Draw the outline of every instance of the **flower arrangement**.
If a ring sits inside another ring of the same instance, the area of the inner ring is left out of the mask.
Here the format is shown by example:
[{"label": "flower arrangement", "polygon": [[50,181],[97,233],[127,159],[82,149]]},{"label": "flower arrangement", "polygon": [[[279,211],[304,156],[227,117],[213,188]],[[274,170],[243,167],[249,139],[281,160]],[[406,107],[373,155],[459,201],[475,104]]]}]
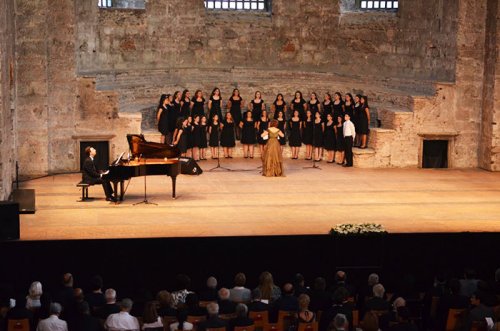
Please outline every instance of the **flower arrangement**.
[{"label": "flower arrangement", "polygon": [[387,231],[380,224],[370,223],[362,223],[360,224],[339,224],[334,227],[330,230],[330,234],[333,235],[345,236],[352,235],[376,235],[387,234]]}]

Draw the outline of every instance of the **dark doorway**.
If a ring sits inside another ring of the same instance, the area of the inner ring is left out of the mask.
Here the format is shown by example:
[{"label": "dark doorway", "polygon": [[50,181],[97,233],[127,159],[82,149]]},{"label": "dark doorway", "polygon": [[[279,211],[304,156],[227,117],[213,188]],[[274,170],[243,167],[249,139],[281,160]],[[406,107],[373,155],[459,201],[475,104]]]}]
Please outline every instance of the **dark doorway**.
[{"label": "dark doorway", "polygon": [[88,145],[96,149],[96,155],[94,161],[98,170],[104,170],[108,168],[109,164],[109,141],[80,141],[80,172],[82,169],[83,163],[87,156],[85,153],[85,149]]},{"label": "dark doorway", "polygon": [[448,159],[447,161],[448,153],[448,140],[424,140],[423,146],[422,168],[448,168]]}]

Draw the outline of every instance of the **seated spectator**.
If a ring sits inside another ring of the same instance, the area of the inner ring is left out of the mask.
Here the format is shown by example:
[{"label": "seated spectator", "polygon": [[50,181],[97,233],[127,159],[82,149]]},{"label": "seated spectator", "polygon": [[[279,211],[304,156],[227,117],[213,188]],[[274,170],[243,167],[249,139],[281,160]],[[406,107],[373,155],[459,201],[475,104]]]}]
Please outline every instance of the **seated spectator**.
[{"label": "seated spectator", "polygon": [[129,315],[133,305],[132,299],[126,298],[121,301],[120,306],[120,311],[121,312],[109,315],[105,322],[104,326],[107,330],[114,331],[128,330],[132,331],[139,331],[140,329],[139,323],[136,317]]},{"label": "seated spectator", "polygon": [[458,279],[451,279],[448,286],[449,288],[450,294],[443,295],[440,299],[438,304],[436,316],[437,322],[439,326],[439,329],[444,329],[445,327],[449,309],[465,309],[469,307],[469,300],[467,297],[460,294],[460,283]]},{"label": "seated spectator", "polygon": [[168,316],[172,317],[177,315],[177,311],[174,307],[173,299],[171,295],[168,291],[164,290],[163,290],[159,292],[158,293],[156,297],[156,298],[159,304],[158,315],[162,317]]},{"label": "seated spectator", "polygon": [[294,295],[294,288],[292,284],[290,283],[286,283],[283,287],[283,293],[281,297],[277,299],[275,303],[275,308],[276,306],[278,310],[285,311],[298,311],[299,306],[298,301],[298,300]]},{"label": "seated spectator", "polygon": [[142,320],[143,324],[142,329],[145,330],[152,328],[163,328],[162,318],[158,315],[157,309],[156,302],[152,301],[150,301],[146,303],[142,317]]},{"label": "seated spectator", "polygon": [[194,293],[189,293],[186,298],[185,307],[187,311],[188,316],[205,316],[207,313],[206,308],[200,307],[199,305],[199,301],[197,295]]},{"label": "seated spectator", "polygon": [[466,269],[464,273],[464,278],[460,280],[460,294],[469,298],[476,292],[477,288],[478,279],[477,279],[475,270],[471,269]]},{"label": "seated spectator", "polygon": [[[62,283],[62,287],[56,292],[55,299],[56,302],[60,303],[63,309],[66,310],[72,305],[74,304],[74,291],[73,287],[74,281],[73,277],[71,273],[67,273],[63,275]],[[63,311],[63,315],[66,314],[66,311]]]},{"label": "seated spectator", "polygon": [[384,299],[385,289],[382,284],[377,284],[373,286],[373,297],[367,300],[365,306],[367,311],[389,311],[390,307],[390,304]]},{"label": "seated spectator", "polygon": [[102,307],[106,304],[106,300],[104,295],[102,291],[103,281],[101,276],[96,275],[91,278],[90,283],[90,292],[85,295],[86,300],[90,307],[91,311],[95,311],[98,308]]},{"label": "seated spectator", "polygon": [[59,319],[62,311],[62,307],[59,303],[55,302],[50,304],[49,317],[40,321],[37,327],[37,331],[68,331],[68,329],[66,321]]},{"label": "seated spectator", "polygon": [[177,312],[177,322],[170,324],[170,329],[171,331],[182,330],[186,331],[193,330],[194,326],[192,323],[187,322],[187,315],[188,317],[187,311],[183,309],[179,309]]},{"label": "seated spectator", "polygon": [[272,274],[266,271],[261,274],[259,278],[259,284],[256,289],[260,291],[261,298],[270,302],[277,300],[281,295],[281,291],[279,287],[274,284],[273,278]]},{"label": "seated spectator", "polygon": [[[347,281],[347,273],[344,271],[340,270],[338,271],[337,271],[334,278],[335,278],[335,283],[330,290],[331,293],[334,293],[337,288],[342,287],[346,288],[348,291],[350,297],[352,297],[356,295],[354,287],[348,284]],[[373,274],[371,275],[375,275],[377,274]],[[371,276],[374,277],[376,276]],[[378,278],[377,281],[378,283]]]},{"label": "seated spectator", "polygon": [[251,293],[250,289],[244,287],[246,283],[246,277],[244,273],[237,273],[234,279],[234,283],[235,285],[230,291],[230,300],[236,303],[247,303],[251,301]]},{"label": "seated spectator", "polygon": [[43,294],[42,285],[40,282],[36,281],[30,285],[28,296],[26,298],[26,308],[29,309],[33,310],[38,309],[41,307],[41,303],[40,299]]},{"label": "seated spectator", "polygon": [[315,313],[309,310],[310,298],[307,294],[301,294],[298,298],[299,309],[298,312],[297,319],[299,323],[307,323],[314,322],[315,320]]},{"label": "seated spectator", "polygon": [[368,311],[364,316],[362,321],[360,322],[361,326],[362,331],[379,331],[379,321],[377,315],[371,311]]},{"label": "seated spectator", "polygon": [[373,295],[373,286],[374,286],[379,283],[379,278],[378,274],[374,273],[373,273],[368,276],[367,285],[366,287],[360,288],[357,301],[358,307],[360,311],[365,311],[365,304]]},{"label": "seated spectator", "polygon": [[201,292],[199,297],[201,301],[217,301],[218,296],[217,289],[217,285],[218,283],[216,278],[212,276],[207,279],[206,286],[208,287],[203,291]]},{"label": "seated spectator", "polygon": [[390,331],[418,331],[418,329],[415,324],[411,323],[410,318],[410,313],[407,307],[403,306],[400,306],[397,310],[397,323],[389,328]]},{"label": "seated spectator", "polygon": [[308,289],[305,286],[305,279],[303,275],[299,273],[297,273],[294,277],[293,283],[294,293],[295,296],[298,297],[302,294],[307,293]]},{"label": "seated spectator", "polygon": [[392,308],[387,314],[383,314],[383,315],[379,317],[379,324],[380,328],[384,330],[387,329],[390,325],[398,322],[398,315],[397,313],[398,309],[402,307],[406,307],[406,300],[401,297],[397,297],[392,304]]},{"label": "seated spectator", "polygon": [[249,311],[256,312],[268,311],[269,309],[269,305],[267,302],[263,302],[261,296],[261,291],[257,289],[256,289],[252,291],[252,300],[249,304],[248,307]]},{"label": "seated spectator", "polygon": [[226,288],[221,288],[218,293],[219,297],[218,303],[219,305],[219,313],[222,314],[232,314],[235,312],[235,308],[236,304],[230,300],[230,291]]},{"label": "seated spectator", "polygon": [[190,277],[184,274],[180,274],[176,276],[176,281],[177,285],[176,287],[176,291],[172,292],[171,294],[173,299],[174,307],[176,307],[180,304],[184,304],[186,298],[189,293],[194,293],[188,289],[191,287],[191,281]]},{"label": "seated spectator", "polygon": [[480,295],[482,304],[489,307],[494,307],[498,305],[500,303],[497,296],[494,292],[492,288],[490,287],[491,285],[484,281],[480,280],[479,280],[477,284],[477,290],[475,294],[479,294]]},{"label": "seated spectator", "polygon": [[[17,297],[15,306],[9,309],[6,314],[5,317],[7,324],[9,320],[13,320],[28,319],[31,327],[34,330],[35,323],[33,311],[26,308],[27,304],[26,303],[26,298],[22,295]],[[1,329],[1,324],[0,327]]]},{"label": "seated spectator", "polygon": [[95,311],[95,316],[101,319],[106,320],[111,314],[115,314],[119,312],[120,312],[120,306],[116,304],[116,292],[114,289],[110,288],[105,291],[105,296],[106,304],[100,308]]},{"label": "seated spectator", "polygon": [[310,301],[310,309],[315,312],[322,311],[326,310],[332,305],[331,294],[326,291],[326,283],[325,278],[319,277],[315,279],[313,287],[309,292]]},{"label": "seated spectator", "polygon": [[332,322],[337,314],[341,314],[347,318],[350,324],[352,321],[352,314],[353,306],[347,301],[349,294],[347,290],[343,287],[339,287],[333,295],[333,303],[331,307],[324,311],[320,319],[319,324],[319,331],[326,331],[329,326]]},{"label": "seated spectator", "polygon": [[211,303],[207,304],[207,307],[208,317],[206,321],[202,321],[198,324],[197,331],[204,331],[208,328],[217,328],[226,327],[227,325],[226,321],[223,320],[218,317],[219,311],[219,307],[217,303]]},{"label": "seated spectator", "polygon": [[470,302],[471,302],[471,308],[468,315],[470,320],[473,321],[484,321],[485,318],[488,317],[492,318],[494,315],[493,309],[490,307],[486,306],[483,302],[483,298],[481,294],[477,292],[476,293],[472,295]]},{"label": "seated spectator", "polygon": [[241,327],[250,326],[254,324],[253,320],[248,317],[248,309],[246,305],[241,303],[240,303],[236,305],[235,311],[236,313],[236,317],[232,319],[228,322],[228,331],[230,331],[234,330],[234,327]]},{"label": "seated spectator", "polygon": [[72,330],[76,328],[80,314],[80,305],[84,300],[84,296],[82,288],[75,288],[73,291],[74,295],[73,302],[69,303],[64,312],[64,317],[68,325],[68,329]]},{"label": "seated spectator", "polygon": [[71,330],[82,331],[102,331],[103,327],[99,319],[90,315],[90,308],[89,304],[85,301],[79,304],[79,314],[75,324],[75,327]]},{"label": "seated spectator", "polygon": [[329,329],[337,331],[345,331],[349,330],[349,323],[346,316],[343,314],[336,314],[334,318],[331,324],[332,324],[329,328]]}]

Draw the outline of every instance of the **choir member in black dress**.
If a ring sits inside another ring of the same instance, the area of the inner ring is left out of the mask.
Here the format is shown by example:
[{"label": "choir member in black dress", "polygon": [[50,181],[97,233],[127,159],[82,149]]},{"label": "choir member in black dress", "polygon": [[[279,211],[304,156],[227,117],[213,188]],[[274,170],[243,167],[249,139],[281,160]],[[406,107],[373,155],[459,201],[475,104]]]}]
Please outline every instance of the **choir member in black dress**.
[{"label": "choir member in black dress", "polygon": [[360,148],[367,148],[367,137],[369,133],[370,114],[369,110],[368,101],[368,97],[366,96],[361,96],[360,101],[361,105],[361,109],[359,119],[358,128],[356,128],[357,133],[361,136],[361,144]]},{"label": "choir member in black dress", "polygon": [[303,122],[303,128],[302,141],[306,146],[306,160],[312,160],[313,141],[313,137],[314,119],[312,115],[312,112],[308,109],[306,112],[306,118]]},{"label": "choir member in black dress", "polygon": [[336,120],[336,124],[334,128],[335,129],[336,141],[336,149],[335,156],[336,162],[340,165],[344,163],[345,141],[343,134],[343,120],[341,116],[337,116]]},{"label": "choir member in black dress", "polygon": [[173,100],[173,96],[168,97],[167,112],[168,130],[168,134],[167,134],[165,143],[169,143],[170,144],[173,142],[175,129],[176,129],[177,120],[176,113],[174,107]]},{"label": "choir member in black dress", "polygon": [[212,92],[212,93],[208,102],[209,118],[211,120],[216,113],[221,119],[222,117],[222,104],[220,89],[216,87],[215,87]]},{"label": "choir member in black dress", "polygon": [[256,91],[254,97],[254,99],[250,102],[248,106],[248,110],[252,111],[252,115],[255,122],[259,121],[260,118],[262,113],[265,109],[265,105],[264,100],[262,100],[261,92],[260,91]]},{"label": "choir member in black dress", "polygon": [[300,117],[300,114],[298,110],[294,110],[291,118],[289,121],[290,134],[289,137],[289,145],[292,151],[292,159],[298,159],[299,150],[302,144],[302,132],[303,122]]},{"label": "choir member in black dress", "polygon": [[178,118],[176,128],[174,132],[174,136],[173,145],[178,147],[181,153],[181,156],[186,156],[187,148],[187,138],[185,133],[188,122],[188,119]]},{"label": "choir member in black dress", "polygon": [[181,116],[185,118],[186,118],[191,115],[192,108],[194,103],[191,101],[190,92],[189,90],[185,89],[182,93],[180,104],[181,104]]},{"label": "choir member in black dress", "polygon": [[241,138],[241,142],[243,146],[243,153],[245,158],[254,158],[254,146],[256,143],[256,123],[253,119],[252,111],[247,111],[244,117],[239,125],[242,133]]},{"label": "choir member in black dress", "polygon": [[221,134],[220,143],[223,148],[224,156],[226,158],[232,158],[232,151],[235,146],[235,135],[234,128],[235,124],[232,117],[231,113],[227,112],[224,120],[221,124]]},{"label": "choir member in black dress", "polygon": [[187,147],[186,156],[191,157],[193,157],[193,153],[192,155],[193,149],[193,121],[191,116],[190,116],[186,119],[188,120],[186,128],[184,133],[186,137]]},{"label": "choir member in black dress", "polygon": [[292,113],[296,110],[299,112],[299,115],[302,121],[304,121],[306,117],[307,104],[305,100],[304,100],[301,92],[296,90],[295,95],[295,96],[290,105]]},{"label": "choir member in black dress", "polygon": [[220,127],[219,116],[216,114],[212,119],[210,122],[210,125],[208,129],[209,137],[209,144],[211,151],[211,155],[212,159],[216,159],[219,158],[218,147],[219,147],[220,137]]},{"label": "choir member in black dress", "polygon": [[320,102],[317,98],[317,94],[314,92],[312,92],[311,95],[310,100],[308,103],[308,109],[310,109],[313,115],[314,118],[317,111],[321,113]]},{"label": "choir member in black dress", "polygon": [[[351,120],[355,126],[356,130],[359,130],[359,124],[361,109],[361,101],[360,103],[361,96],[362,95],[358,94],[354,97],[355,102],[353,110],[353,115],[351,118]],[[354,144],[355,148],[360,146],[360,135],[358,134],[355,139]]]},{"label": "choir member in black dress", "polygon": [[333,120],[333,114],[329,112],[326,116],[326,119],[324,135],[324,140],[323,144],[324,148],[327,152],[327,163],[333,163],[334,161],[335,145],[336,140],[335,133],[335,124]]},{"label": "choir member in black dress", "polygon": [[201,143],[201,133],[200,116],[196,115],[193,120],[191,138],[192,136],[192,156],[195,161],[199,161],[200,159],[200,155],[199,150]]},{"label": "choir member in black dress", "polygon": [[235,88],[233,91],[232,95],[229,99],[227,105],[227,109],[230,111],[233,118],[235,125],[236,123],[235,127],[236,139],[239,140],[241,139],[241,129],[239,125],[242,119],[242,109],[243,99],[241,98],[239,90]]},{"label": "choir member in black dress", "polygon": [[333,104],[331,96],[329,93],[326,93],[324,97],[324,100],[322,105],[323,107],[323,117],[325,120],[326,122],[326,118],[328,114],[331,114],[333,119]]},{"label": "choir member in black dress", "polygon": [[323,144],[324,126],[324,122],[323,122],[321,117],[321,113],[319,111],[315,113],[314,118],[313,140],[314,152],[314,157],[316,162],[317,162],[321,161],[321,157]]},{"label": "choir member in black dress", "polygon": [[339,92],[335,92],[334,96],[333,107],[334,118],[336,118],[340,115],[343,119],[343,112],[344,114],[343,107],[343,103],[341,94]]},{"label": "choir member in black dress", "polygon": [[175,115],[175,123],[177,123],[177,119],[180,118],[185,118],[182,116],[181,103],[181,99],[182,95],[180,91],[175,91],[173,95],[173,101],[172,103]]},{"label": "choir member in black dress", "polygon": [[192,101],[192,109],[191,114],[192,116],[196,115],[203,116],[205,115],[204,104],[205,104],[205,100],[203,96],[203,92],[201,90],[197,90],[194,96],[191,101]]},{"label": "choir member in black dress", "polygon": [[156,119],[156,123],[158,127],[158,129],[161,134],[161,138],[160,142],[165,144],[166,140],[166,136],[168,135],[168,108],[167,108],[169,101],[170,95],[168,94],[162,94],[160,98],[160,99],[157,111]]},{"label": "choir member in black dress", "polygon": [[[275,112],[274,119],[278,120],[278,129],[285,134],[287,128],[285,116],[285,111],[283,110],[277,110],[279,111]],[[279,141],[281,148],[281,152],[283,152],[284,147],[286,144],[286,135],[282,136],[284,137],[279,136]]]},{"label": "choir member in black dress", "polygon": [[[275,100],[271,106],[271,111],[273,115],[273,119],[277,119],[277,113],[282,110],[285,115],[287,113],[287,106],[285,101],[284,100],[283,94],[279,93],[277,95]],[[282,132],[284,133],[283,129]],[[286,118],[285,116],[283,117]]]},{"label": "choir member in black dress", "polygon": [[344,116],[346,113],[350,115],[352,121],[352,117],[354,112],[354,103],[353,98],[351,93],[347,93],[345,96],[344,107]]},{"label": "choir member in black dress", "polygon": [[208,131],[207,124],[207,118],[206,116],[202,116],[200,122],[200,143],[199,147],[200,149],[200,160],[207,160],[206,157],[206,152],[208,144],[207,139],[207,129]]}]

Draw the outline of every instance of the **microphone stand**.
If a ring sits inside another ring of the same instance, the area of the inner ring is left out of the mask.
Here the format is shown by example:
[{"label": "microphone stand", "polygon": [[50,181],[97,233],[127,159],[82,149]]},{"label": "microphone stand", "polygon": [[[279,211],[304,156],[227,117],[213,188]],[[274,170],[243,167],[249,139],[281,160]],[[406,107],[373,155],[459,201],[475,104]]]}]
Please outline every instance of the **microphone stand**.
[{"label": "microphone stand", "polygon": [[[316,164],[316,159],[315,155],[311,155],[312,157],[312,166],[307,166],[302,168],[305,169],[314,169],[321,170],[323,169]],[[311,120],[312,126],[312,132],[313,136],[312,147],[313,147],[312,154],[316,154],[314,152],[315,147],[314,146],[314,141],[315,127],[316,123],[315,122],[315,118]],[[306,126],[307,124],[307,118],[306,120]],[[315,114],[312,115],[315,117]]]},{"label": "microphone stand", "polygon": [[[140,204],[144,204],[149,205],[149,204],[153,205],[157,205],[156,203],[150,202],[147,199],[147,176],[145,171],[144,180],[144,200],[140,202],[133,204],[133,206],[139,205]],[[140,172],[139,174],[140,176],[142,172],[141,169],[145,168],[146,164],[146,159],[144,159],[144,165],[142,168],[139,164],[139,170]],[[139,162],[140,164],[140,160],[139,158]]]},{"label": "microphone stand", "polygon": [[218,153],[217,161],[217,165],[214,167],[208,170],[208,172],[213,172],[218,170],[227,171],[232,171],[234,170],[224,167],[222,167],[220,163],[220,157],[221,159],[220,150],[220,137],[222,133],[222,130],[219,135],[219,140],[217,148],[217,155]]}]

